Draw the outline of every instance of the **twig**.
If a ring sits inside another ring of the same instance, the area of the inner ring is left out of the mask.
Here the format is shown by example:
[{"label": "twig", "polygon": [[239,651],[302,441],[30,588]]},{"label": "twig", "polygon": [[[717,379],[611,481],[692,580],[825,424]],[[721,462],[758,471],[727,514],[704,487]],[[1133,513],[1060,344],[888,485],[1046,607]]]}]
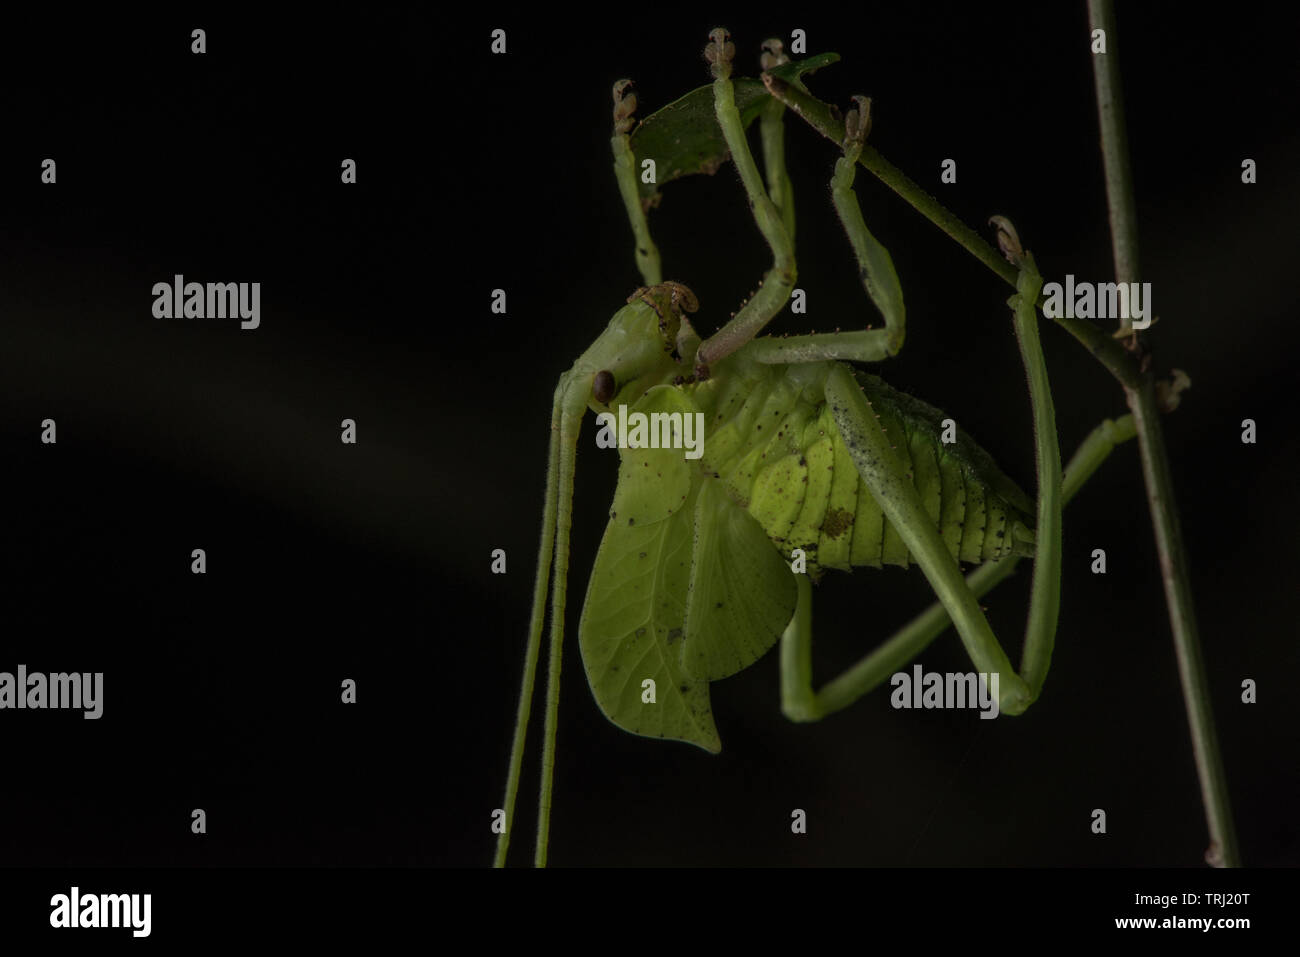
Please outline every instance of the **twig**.
[{"label": "twig", "polygon": [[[1192,742],[1211,841],[1205,860],[1216,866],[1239,867],[1240,859],[1200,646],[1184,546],[1151,371],[1142,370],[1137,384],[1124,386],[1134,420]],[[1090,26],[1105,31],[1106,52],[1093,55],[1094,70],[1117,283],[1138,281],[1138,254],[1135,211],[1117,57],[1115,21],[1112,0],[1088,0]]]}]

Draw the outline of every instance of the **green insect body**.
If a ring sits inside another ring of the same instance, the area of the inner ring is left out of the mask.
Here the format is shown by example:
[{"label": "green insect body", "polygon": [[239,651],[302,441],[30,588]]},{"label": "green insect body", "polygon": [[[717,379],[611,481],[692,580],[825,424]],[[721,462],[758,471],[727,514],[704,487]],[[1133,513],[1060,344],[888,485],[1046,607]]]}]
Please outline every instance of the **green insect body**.
[{"label": "green insect body", "polygon": [[[625,731],[686,741],[716,752],[721,747],[708,705],[708,682],[730,676],[757,660],[777,642],[793,616],[797,596],[789,562],[795,548],[803,550],[807,574],[816,581],[825,569],[909,564],[909,550],[860,475],[823,393],[832,361],[762,365],[751,358],[749,345],[719,362],[705,382],[679,382],[698,342],[685,316],[673,310],[672,293],[685,287],[667,282],[640,294],[613,318],[607,331],[566,376],[569,389],[589,389],[588,408],[611,413],[621,405],[643,415],[687,416],[702,412],[705,427],[700,458],[691,461],[680,448],[621,448],[618,486],[585,601],[579,639],[590,686],[604,713]],[[954,560],[982,562],[1034,551],[1033,507],[1028,497],[996,467],[988,454],[961,432],[952,444],[942,442],[943,413],[862,372],[855,376],[891,444],[899,466],[913,484]],[[596,397],[608,379],[632,382],[603,404]],[[654,681],[655,708],[645,707],[645,681]],[[677,360],[664,355],[667,346],[676,346]]]},{"label": "green insect body", "polygon": [[[630,82],[614,84],[614,171],[634,235],[637,265],[645,282],[556,386],[552,410],[546,499],[531,622],[496,861],[505,864],[546,611],[550,611],[551,635],[535,862],[545,864],[564,634],[574,474],[584,412],[619,422],[619,453],[618,485],[583,603],[578,640],[590,688],[602,712],[619,727],[641,735],[684,741],[716,753],[721,747],[709,700],[709,683],[736,674],[780,643],[782,711],[794,721],[813,721],[847,706],[882,683],[951,625],[978,672],[994,678],[1001,714],[1022,714],[1039,694],[1049,668],[1059,609],[1062,507],[1117,444],[1133,436],[1132,419],[1101,423],[1062,471],[1050,389],[1034,309],[1043,281],[1008,221],[995,216],[1001,246],[1018,269],[1017,293],[1008,302],[1029,385],[1037,458],[1036,502],[1000,471],[986,452],[937,410],[846,364],[887,360],[903,346],[905,318],[901,286],[889,253],[867,229],[852,185],[870,123],[870,100],[854,97],[831,182],[832,201],[851,245],[864,291],[886,321],[883,328],[771,338],[759,334],[789,299],[795,280],[793,199],[783,160],[783,112],[834,114],[804,89],[800,76],[835,60],[834,54],[790,64],[775,40],[763,44],[763,82],[730,80],[734,45],[719,27],[704,50],[715,80],[637,126]],[[774,261],[755,294],[712,336],[702,342],[686,316],[700,306],[684,284],[663,281],[645,213],[655,198],[640,193],[636,150],[658,156],[672,176],[712,171],[730,156]],[[939,600],[837,678],[814,688],[811,653],[811,584],[828,570],[913,564],[923,571]],[[984,615],[978,599],[1006,578],[1021,556],[1034,556],[1034,569],[1021,666],[1014,668]],[[768,187],[749,152],[744,126],[760,118]],[[634,416],[650,433],[623,432]],[[964,576],[961,562],[981,566]]]}]

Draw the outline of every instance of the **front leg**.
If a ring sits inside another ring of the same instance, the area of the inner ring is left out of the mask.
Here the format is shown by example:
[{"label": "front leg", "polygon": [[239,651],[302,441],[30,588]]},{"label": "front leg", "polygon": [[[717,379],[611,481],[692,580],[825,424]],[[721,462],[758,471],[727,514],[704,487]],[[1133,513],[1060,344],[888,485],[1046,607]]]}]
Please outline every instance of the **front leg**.
[{"label": "front leg", "polygon": [[763,339],[752,344],[750,353],[759,363],[788,364],[831,358],[847,361],[879,361],[896,354],[904,343],[905,313],[901,285],[888,251],[869,231],[863,218],[858,200],[852,188],[859,158],[870,124],[870,99],[856,96],[857,108],[847,113],[844,155],[837,161],[831,185],[834,205],[848,236],[857,261],[859,278],[869,297],[884,317],[886,328]]},{"label": "front leg", "polygon": [[654,287],[662,282],[662,271],[659,252],[651,237],[645,210],[641,203],[636,176],[637,169],[635,157],[630,144],[630,134],[636,123],[634,115],[637,107],[637,101],[631,80],[621,79],[613,85],[614,125],[611,143],[614,159],[614,173],[635,240],[636,263],[647,287]]},{"label": "front leg", "polygon": [[793,288],[796,272],[793,244],[781,214],[768,196],[749,148],[735,99],[731,76],[734,47],[726,30],[718,27],[711,32],[706,52],[714,77],[715,114],[746,192],[758,226],[773,253],[774,265],[765,275],[759,289],[725,325],[701,344],[696,355],[696,376],[707,379],[709,366],[736,351],[754,338],[785,304]]}]

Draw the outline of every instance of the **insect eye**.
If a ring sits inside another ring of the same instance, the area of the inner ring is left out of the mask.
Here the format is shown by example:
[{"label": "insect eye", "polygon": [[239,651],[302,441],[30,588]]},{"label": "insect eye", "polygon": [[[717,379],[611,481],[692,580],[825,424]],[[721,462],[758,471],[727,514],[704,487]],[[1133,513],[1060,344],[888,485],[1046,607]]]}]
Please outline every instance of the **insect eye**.
[{"label": "insect eye", "polygon": [[614,397],[616,390],[615,378],[612,373],[606,370],[602,370],[595,375],[592,387],[594,398],[602,404],[607,404]]}]

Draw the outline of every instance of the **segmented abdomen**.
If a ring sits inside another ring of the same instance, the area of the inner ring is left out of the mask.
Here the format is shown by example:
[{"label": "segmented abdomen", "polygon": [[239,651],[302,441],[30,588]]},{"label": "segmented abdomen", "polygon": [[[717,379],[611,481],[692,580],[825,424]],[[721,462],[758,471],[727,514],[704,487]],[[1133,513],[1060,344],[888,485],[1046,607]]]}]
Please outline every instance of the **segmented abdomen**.
[{"label": "segmented abdomen", "polygon": [[[731,497],[757,519],[775,545],[788,557],[794,548],[803,549],[814,578],[824,568],[848,569],[852,566],[909,565],[910,553],[860,477],[821,394],[827,365],[765,366],[746,363],[727,377],[696,387],[695,400],[707,415],[702,468],[726,486]],[[942,412],[893,389],[876,377],[857,372],[857,379],[951,554],[962,562],[978,563],[1012,554],[1033,554],[1033,504],[974,441],[956,432],[956,442],[943,443]]]}]

